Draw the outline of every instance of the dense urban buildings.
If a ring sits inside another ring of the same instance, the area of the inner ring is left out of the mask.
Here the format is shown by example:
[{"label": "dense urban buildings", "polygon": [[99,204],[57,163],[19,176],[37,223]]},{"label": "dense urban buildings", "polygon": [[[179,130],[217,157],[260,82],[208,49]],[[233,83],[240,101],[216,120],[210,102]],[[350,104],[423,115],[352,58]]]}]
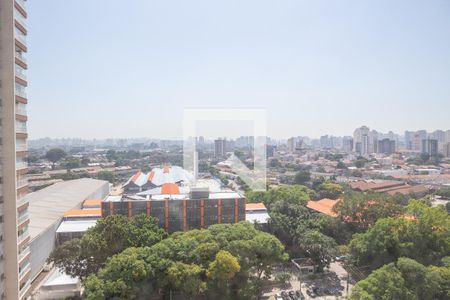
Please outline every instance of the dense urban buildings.
[{"label": "dense urban buildings", "polygon": [[26,109],[27,99],[26,93],[27,81],[25,73],[27,68],[25,56],[27,50],[26,39],[27,31],[25,23],[27,16],[24,0],[0,0],[0,42],[1,48],[0,69],[1,133],[2,144],[1,155],[1,177],[0,220],[1,224],[0,245],[0,294],[2,299],[23,299],[30,286],[30,265],[28,204],[24,197],[27,193],[27,180],[25,176],[27,172],[27,164],[26,160],[27,152],[27,129],[26,125],[27,119]]}]

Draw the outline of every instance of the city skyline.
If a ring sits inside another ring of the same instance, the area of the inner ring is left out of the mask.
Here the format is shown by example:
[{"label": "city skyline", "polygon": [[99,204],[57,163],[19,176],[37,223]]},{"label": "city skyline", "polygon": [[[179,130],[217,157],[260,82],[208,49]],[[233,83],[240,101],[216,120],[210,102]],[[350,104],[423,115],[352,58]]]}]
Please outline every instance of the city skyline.
[{"label": "city skyline", "polygon": [[182,136],[182,113],[185,108],[208,107],[267,108],[268,114],[268,135],[283,138],[300,134],[316,137],[326,134],[350,136],[354,128],[365,124],[382,132],[426,129],[431,131],[448,126],[450,88],[447,83],[450,73],[450,33],[449,2],[400,1],[352,2],[345,6],[320,1],[308,2],[289,1],[277,4],[261,1],[214,3],[203,1],[178,2],[171,4],[136,0],[131,6],[123,6],[118,2],[82,1],[63,3],[56,1],[29,1],[29,33],[30,49],[29,96],[35,100],[28,107],[33,116],[28,123],[30,138],[76,136],[84,138],[129,137],[150,136],[160,138],[176,139]]}]

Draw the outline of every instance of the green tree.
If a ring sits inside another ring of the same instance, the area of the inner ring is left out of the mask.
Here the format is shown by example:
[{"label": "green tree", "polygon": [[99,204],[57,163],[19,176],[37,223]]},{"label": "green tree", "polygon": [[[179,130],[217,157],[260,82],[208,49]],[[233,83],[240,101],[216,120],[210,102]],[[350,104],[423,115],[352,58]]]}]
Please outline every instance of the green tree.
[{"label": "green tree", "polygon": [[107,181],[111,183],[115,183],[116,179],[116,177],[114,173],[110,171],[100,171],[99,173],[98,171],[97,177],[99,180],[103,180]]},{"label": "green tree", "polygon": [[85,286],[87,295],[100,295],[100,299],[146,299],[159,291],[163,296],[167,296],[171,290],[188,299],[195,298],[196,293],[201,297],[212,299],[246,299],[253,298],[259,294],[261,285],[258,275],[262,273],[270,274],[272,265],[282,261],[286,258],[282,245],[275,237],[257,230],[249,222],[241,222],[237,224],[226,224],[212,225],[207,229],[173,233],[167,238],[149,247],[128,248],[108,259],[94,277],[89,277],[88,282]]},{"label": "green tree", "polygon": [[450,199],[450,187],[443,187],[445,188],[441,188],[435,192],[435,194],[445,198],[448,199]]},{"label": "green tree", "polygon": [[311,178],[310,172],[305,170],[303,171],[301,171],[297,172],[294,178],[294,183],[297,184],[301,185],[305,184],[309,182]]},{"label": "green tree", "polygon": [[52,148],[46,152],[45,158],[51,162],[52,162],[54,168],[56,162],[60,161],[60,160],[66,156],[66,152],[63,149],[59,148]]},{"label": "green tree", "polygon": [[201,278],[205,271],[203,268],[195,264],[187,264],[180,262],[175,262],[168,268],[167,272],[168,278],[172,285],[175,290],[180,292],[189,298],[194,298],[201,294],[205,291],[206,287],[205,283]]},{"label": "green tree", "polygon": [[393,300],[411,300],[413,296],[407,287],[401,272],[396,268],[394,264],[388,264],[373,272],[365,279],[358,282],[353,289],[350,298],[352,300],[376,300],[380,299]]},{"label": "green tree", "polygon": [[137,247],[150,246],[162,240],[166,235],[165,231],[159,227],[157,219],[143,215],[139,215],[130,219],[121,215],[114,215],[98,220],[96,225],[85,233],[81,239],[76,239],[66,242],[54,250],[49,258],[50,261],[70,275],[85,278],[92,273],[96,273],[100,268],[104,266],[108,258],[130,247]]},{"label": "green tree", "polygon": [[81,166],[81,162],[80,159],[72,156],[69,156],[65,158],[64,163],[63,163],[65,168],[68,170],[75,169],[73,168],[78,168]]},{"label": "green tree", "polygon": [[357,265],[369,265],[372,269],[387,263],[396,261],[401,256],[412,258],[423,264],[438,264],[442,258],[450,253],[450,244],[448,240],[448,235],[450,231],[450,217],[442,207],[431,208],[419,203],[418,201],[413,201],[407,208],[412,215],[411,217],[407,217],[387,218],[378,220],[375,225],[371,227],[364,233],[354,235],[349,245],[351,257],[349,258]]},{"label": "green tree", "polygon": [[337,253],[337,246],[335,242],[332,238],[325,235],[316,230],[309,230],[299,234],[298,240],[299,246],[312,261],[318,266],[318,271],[322,272],[324,268],[330,264],[332,259]]},{"label": "green tree", "polygon": [[397,216],[402,214],[402,207],[398,201],[398,199],[387,194],[374,192],[371,191],[363,193],[350,191],[345,193],[344,198],[337,202],[333,209],[343,221],[351,224],[361,230],[366,230],[371,225],[375,223],[378,219],[393,216]]},{"label": "green tree", "polygon": [[347,166],[341,161],[339,161],[336,166],[337,169],[347,169]]},{"label": "green tree", "polygon": [[336,199],[343,195],[343,188],[341,185],[331,182],[324,182],[318,186],[316,191],[319,195],[320,198],[323,198]]},{"label": "green tree", "polygon": [[357,283],[352,292],[350,299],[402,299],[421,300],[448,299],[449,295],[448,292],[450,288],[450,267],[425,266],[412,259],[402,257],[395,263],[388,264],[374,271],[365,279]]},{"label": "green tree", "polygon": [[236,274],[240,270],[240,266],[237,258],[227,251],[221,249],[216,255],[215,260],[210,263],[207,271],[207,275],[210,279],[221,282],[231,280]]}]

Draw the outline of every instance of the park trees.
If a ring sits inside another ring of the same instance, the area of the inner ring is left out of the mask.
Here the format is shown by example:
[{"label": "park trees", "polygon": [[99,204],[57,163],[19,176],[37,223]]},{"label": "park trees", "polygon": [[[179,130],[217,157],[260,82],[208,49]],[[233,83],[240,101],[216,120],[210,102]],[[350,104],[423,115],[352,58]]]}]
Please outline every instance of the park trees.
[{"label": "park trees", "polygon": [[214,225],[202,230],[193,230],[182,233],[175,233],[151,246],[130,247],[108,258],[105,264],[96,272],[91,273],[85,281],[86,299],[144,299],[156,293],[166,295],[171,291],[188,299],[203,295],[215,299],[250,299],[259,293],[259,284],[262,277],[270,274],[272,266],[288,258],[280,241],[270,234],[259,231],[246,221],[234,225],[226,224]]},{"label": "park trees", "polygon": [[450,268],[445,266],[431,266],[427,267],[412,259],[401,257],[397,262],[388,264],[374,271],[365,279],[357,283],[353,289],[350,299],[354,300],[367,299],[386,299],[423,300],[448,299],[448,291],[450,287]]},{"label": "park trees", "polygon": [[437,263],[450,252],[450,242],[448,238],[450,231],[450,217],[442,206],[434,208],[428,207],[418,201],[413,201],[408,205],[407,210],[410,215],[402,217],[380,219],[364,233],[354,235],[349,245],[351,260],[357,265],[368,265],[372,268],[376,268],[384,264],[396,261],[401,256],[409,257],[427,265]]},{"label": "park trees", "polygon": [[325,181],[318,186],[316,190],[319,196],[319,198],[323,198],[336,199],[340,197],[343,193],[343,187],[339,184],[328,181]]},{"label": "park trees", "polygon": [[311,176],[310,172],[306,170],[301,170],[303,171],[300,171],[295,174],[294,181],[295,184],[303,185],[309,182],[311,178]]},{"label": "park trees", "polygon": [[95,226],[87,231],[81,239],[70,240],[54,250],[49,259],[50,261],[70,275],[82,278],[86,278],[89,274],[97,272],[106,262],[108,258],[130,247],[136,247],[151,246],[160,241],[166,236],[165,231],[159,227],[157,219],[143,215],[138,215],[130,219],[121,215],[113,215],[99,220]]},{"label": "park trees", "polygon": [[351,224],[358,230],[363,231],[373,224],[379,219],[388,217],[401,215],[403,209],[397,198],[387,194],[370,191],[362,193],[349,191],[344,195],[343,199],[337,202],[333,209],[343,221]]},{"label": "park trees", "polygon": [[329,266],[332,259],[336,254],[337,245],[333,238],[327,236],[323,234],[317,230],[307,230],[307,231],[299,233],[299,237],[297,240],[300,249],[305,252],[317,266],[319,272],[323,271],[324,267]]}]

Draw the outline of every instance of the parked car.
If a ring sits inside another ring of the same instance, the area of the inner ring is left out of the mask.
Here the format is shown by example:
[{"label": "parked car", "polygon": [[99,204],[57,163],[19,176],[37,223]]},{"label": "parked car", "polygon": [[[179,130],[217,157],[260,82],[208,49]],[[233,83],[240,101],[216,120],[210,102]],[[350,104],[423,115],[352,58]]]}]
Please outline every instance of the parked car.
[{"label": "parked car", "polygon": [[298,300],[298,298],[294,291],[289,291],[288,294],[290,298],[290,299],[294,300]]},{"label": "parked car", "polygon": [[344,261],[346,258],[346,256],[338,256],[334,259],[339,262],[341,261]]},{"label": "parked car", "polygon": [[306,293],[311,297],[314,298],[317,296],[312,288],[308,288],[310,289],[307,289]]},{"label": "parked car", "polygon": [[290,300],[290,298],[287,292],[286,291],[282,291],[281,294],[282,299],[285,300]]},{"label": "parked car", "polygon": [[295,292],[297,296],[300,300],[305,300],[305,296],[303,294],[300,290],[298,290]]}]

